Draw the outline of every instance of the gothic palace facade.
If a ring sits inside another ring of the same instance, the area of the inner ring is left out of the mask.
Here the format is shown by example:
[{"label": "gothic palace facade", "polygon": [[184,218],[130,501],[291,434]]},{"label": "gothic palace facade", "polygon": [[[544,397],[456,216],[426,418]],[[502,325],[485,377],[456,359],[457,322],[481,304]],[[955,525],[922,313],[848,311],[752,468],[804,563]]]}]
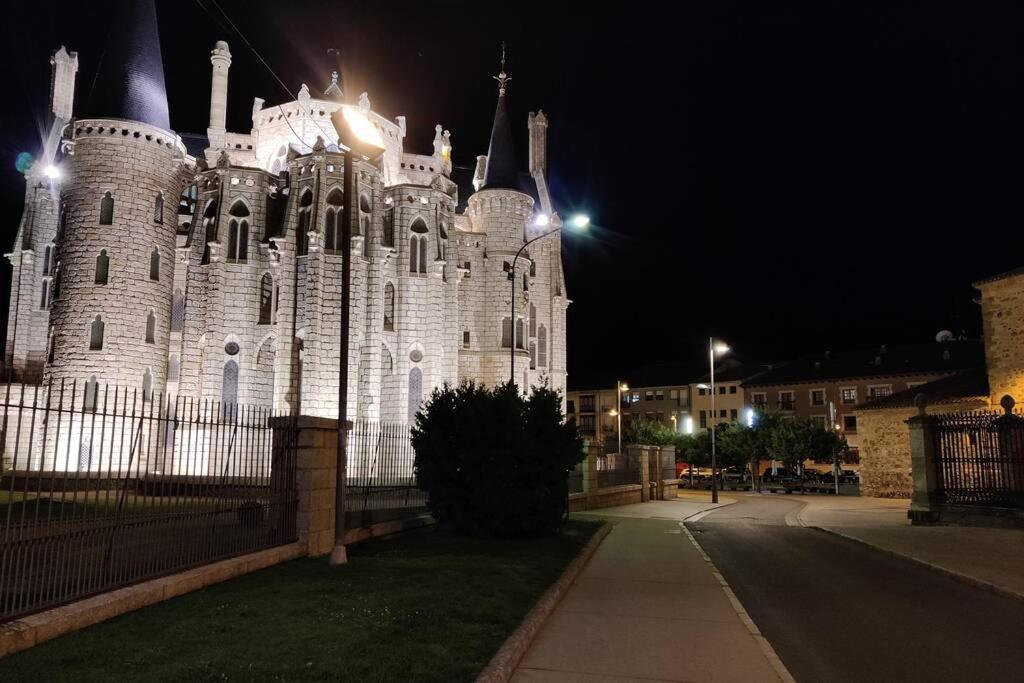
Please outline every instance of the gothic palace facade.
[{"label": "gothic palace facade", "polygon": [[[545,182],[547,121],[543,113],[529,114],[529,172],[516,168],[502,72],[490,148],[460,184],[449,133],[438,125],[431,154],[406,152],[406,118],[389,119],[373,111],[367,94],[348,99],[334,76],[323,93],[312,94],[304,84],[293,101],[270,105],[255,97],[249,132],[226,131],[230,50],[223,41],[213,48],[209,128],[205,137],[177,135],[171,130],[152,3],[139,2],[134,10],[135,35],[107,55],[94,91],[108,83],[112,98],[73,112],[78,56],[61,48],[52,56],[51,127],[41,158],[26,171],[25,209],[9,259],[13,267],[5,362],[20,384],[75,382],[87,403],[98,385],[117,385],[152,395],[185,396],[326,416],[337,416],[342,255],[340,237],[344,202],[352,201],[351,306],[348,355],[348,417],[407,422],[434,386],[470,380],[490,385],[508,381],[514,355],[514,378],[521,388],[546,382],[564,392],[566,377],[566,297],[558,232],[539,240],[522,253],[509,282],[512,259],[526,241],[559,225]],[[384,149],[382,156],[354,158],[355,195],[346,198],[343,157],[330,114],[351,107],[370,122]],[[516,286],[514,317],[510,310],[510,286]],[[541,213],[551,223],[537,226]]]}]

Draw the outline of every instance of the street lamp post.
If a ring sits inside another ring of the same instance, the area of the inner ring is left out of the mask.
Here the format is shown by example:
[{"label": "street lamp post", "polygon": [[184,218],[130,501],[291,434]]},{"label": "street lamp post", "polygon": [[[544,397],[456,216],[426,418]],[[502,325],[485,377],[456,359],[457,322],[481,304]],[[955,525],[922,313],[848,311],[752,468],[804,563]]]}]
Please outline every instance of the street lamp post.
[{"label": "street lamp post", "polygon": [[[713,421],[716,418],[716,401],[715,394],[714,361],[716,353],[721,354],[727,353],[730,347],[720,342],[716,345],[714,337],[709,337],[709,356],[710,378],[711,404],[711,416]],[[711,431],[711,465],[712,487],[712,504],[718,504],[718,487],[716,467],[716,442],[715,423],[712,421],[708,423]]]},{"label": "street lamp post", "polygon": [[617,419],[618,452],[617,453],[622,454],[622,435],[621,422],[622,400],[622,394],[624,391],[628,391],[628,385],[622,382],[617,383],[618,396]]},{"label": "street lamp post", "polygon": [[[508,276],[511,284],[510,353],[510,384],[514,384],[515,380],[516,321],[515,301],[516,279],[516,264],[523,251],[531,244],[539,240],[562,231],[564,227],[560,225],[525,242],[519,249],[515,255]],[[586,215],[578,214],[572,217],[572,226],[583,231],[589,224],[591,220]],[[540,214],[535,223],[542,226],[548,225],[550,220],[546,214]],[[524,391],[528,391],[528,387],[523,387]]]}]

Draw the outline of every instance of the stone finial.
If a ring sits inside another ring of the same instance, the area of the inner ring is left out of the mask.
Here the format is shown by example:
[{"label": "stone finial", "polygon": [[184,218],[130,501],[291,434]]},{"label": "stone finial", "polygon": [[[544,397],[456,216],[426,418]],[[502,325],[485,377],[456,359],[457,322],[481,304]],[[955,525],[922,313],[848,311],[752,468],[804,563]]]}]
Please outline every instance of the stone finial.
[{"label": "stone finial", "polygon": [[435,124],[435,134],[433,142],[434,157],[440,157],[442,149],[442,136],[443,126],[440,124]]},{"label": "stone finial", "polygon": [[493,77],[499,84],[499,97],[505,95],[507,88],[507,84],[512,78],[505,72],[506,56],[506,43],[503,41],[501,45],[502,49],[500,63],[500,70],[498,75]]},{"label": "stone finial", "polygon": [[226,150],[222,150],[219,155],[217,159],[217,169],[226,169],[230,167],[230,158]]},{"label": "stone finial", "polygon": [[1000,406],[1003,408],[1005,415],[1011,415],[1015,404],[1014,398],[1011,395],[1007,394],[1000,399]]},{"label": "stone finial", "polygon": [[358,104],[361,110],[365,112],[369,112],[371,110],[371,106],[369,98],[368,93],[364,91],[364,92],[359,95]]},{"label": "stone finial", "polygon": [[297,96],[297,100],[302,109],[307,112],[311,98],[308,86],[304,82],[301,86]]},{"label": "stone finial", "polygon": [[339,78],[339,74],[336,70],[331,72],[331,80],[329,85],[325,91],[325,95],[335,97],[339,99],[343,98],[343,92],[338,80]]},{"label": "stone finial", "polygon": [[922,392],[917,394],[914,398],[914,406],[917,408],[919,415],[923,416],[926,414],[926,410],[928,402],[928,397],[926,393]]},{"label": "stone finial", "polygon": [[254,125],[258,114],[262,111],[265,100],[263,98],[255,97],[252,108],[252,118]]},{"label": "stone finial", "polygon": [[314,154],[321,155],[325,153],[326,149],[326,145],[322,137],[318,135],[312,147],[312,151]]}]

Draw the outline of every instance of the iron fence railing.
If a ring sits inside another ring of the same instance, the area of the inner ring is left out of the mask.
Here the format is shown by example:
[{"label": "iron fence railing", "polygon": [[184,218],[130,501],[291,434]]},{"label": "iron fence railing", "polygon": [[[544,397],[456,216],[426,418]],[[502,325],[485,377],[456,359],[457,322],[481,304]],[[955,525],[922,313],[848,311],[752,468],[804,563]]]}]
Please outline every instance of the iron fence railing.
[{"label": "iron fence railing", "polygon": [[984,411],[928,416],[935,463],[937,503],[1007,507],[1024,507],[1024,417],[1007,411],[1006,414]]},{"label": "iron fence railing", "polygon": [[346,512],[356,518],[351,521],[355,525],[403,515],[425,509],[428,495],[416,486],[414,469],[415,453],[411,443],[410,428],[408,424],[383,422],[376,420],[361,419],[354,422],[349,437],[349,448],[347,474]]},{"label": "iron fence railing", "polygon": [[597,475],[597,486],[600,488],[630,484],[639,484],[641,480],[640,460],[638,456],[625,453],[606,456],[602,468],[600,460]]},{"label": "iron fence railing", "polygon": [[296,540],[295,433],[293,420],[277,420],[271,428],[269,408],[223,404],[186,398],[146,397],[140,391],[89,383],[66,382],[44,386],[0,386],[0,621],[161,575]]}]

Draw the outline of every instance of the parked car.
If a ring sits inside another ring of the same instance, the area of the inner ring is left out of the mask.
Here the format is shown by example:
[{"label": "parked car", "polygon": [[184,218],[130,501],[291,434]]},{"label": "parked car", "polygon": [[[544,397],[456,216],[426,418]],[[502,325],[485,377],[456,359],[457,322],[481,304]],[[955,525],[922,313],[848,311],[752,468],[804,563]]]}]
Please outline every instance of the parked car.
[{"label": "parked car", "polygon": [[768,482],[779,480],[786,478],[791,478],[795,476],[795,473],[784,467],[778,467],[775,474],[773,476],[771,468],[767,468],[762,475],[762,480]]}]

